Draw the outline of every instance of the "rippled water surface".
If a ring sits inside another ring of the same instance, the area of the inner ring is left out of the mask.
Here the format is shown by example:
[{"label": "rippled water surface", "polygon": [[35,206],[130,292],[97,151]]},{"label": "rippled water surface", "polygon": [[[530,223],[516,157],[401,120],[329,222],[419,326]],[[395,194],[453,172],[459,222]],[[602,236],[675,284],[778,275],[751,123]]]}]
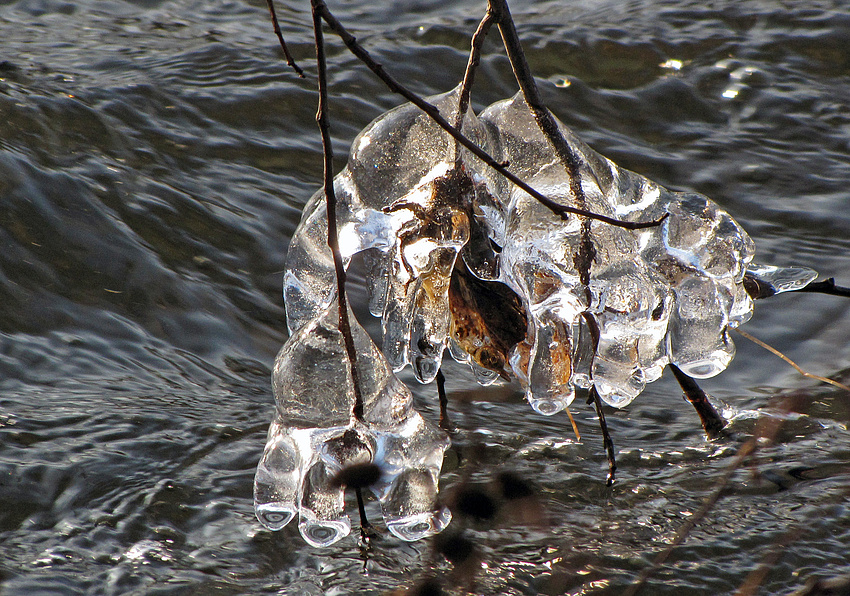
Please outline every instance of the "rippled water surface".
[{"label": "rippled water surface", "polygon": [[[276,535],[260,528],[251,508],[252,479],[273,407],[269,376],[274,355],[286,337],[281,287],[285,250],[304,203],[321,181],[321,151],[314,121],[316,94],[307,1],[279,3],[283,31],[309,77],[301,81],[282,62],[262,1],[0,0],[0,594],[378,594],[409,585],[431,569],[458,584],[426,542],[407,544],[388,536],[376,541],[365,564],[353,536],[328,549],[308,549],[292,525]],[[479,389],[465,368],[446,365],[454,420],[460,429],[451,457],[483,444],[476,479],[507,467],[533,480],[551,518],[548,530],[518,526],[507,516],[474,532],[484,563],[473,590],[483,594],[620,593],[699,507],[758,421],[778,413],[776,396],[796,396],[798,414],[787,416],[775,444],[760,451],[756,467],[736,472],[720,503],[652,579],[644,594],[731,594],[780,542],[784,548],[762,585],[762,593],[789,594],[812,577],[850,574],[850,407],[846,393],[801,377],[776,357],[738,337],[738,355],[727,372],[702,384],[735,415],[732,438],[708,443],[677,386],[666,374],[629,407],[607,413],[621,468],[614,488],[605,488],[605,457],[593,411],[578,404],[573,408],[583,439],[576,442],[567,418],[535,416],[515,386]],[[671,188],[702,191],[728,210],[753,236],[762,263],[809,266],[850,286],[850,19],[845,2],[582,0],[575,2],[514,1],[511,7],[544,96],[552,110],[602,154]],[[392,73],[422,95],[443,92],[458,83],[483,2],[464,0],[331,1],[331,8]],[[746,330],[778,347],[811,372],[847,379],[850,373],[850,300],[796,293],[761,302]],[[377,115],[400,102],[332,39],[329,49],[333,129],[340,169],[353,136]],[[493,35],[486,45],[473,105],[478,109],[516,92],[508,64]],[[422,410],[434,417],[435,388],[414,385]],[[449,461],[442,481],[448,488],[463,474]],[[364,289],[355,277],[351,294],[363,304]]]}]

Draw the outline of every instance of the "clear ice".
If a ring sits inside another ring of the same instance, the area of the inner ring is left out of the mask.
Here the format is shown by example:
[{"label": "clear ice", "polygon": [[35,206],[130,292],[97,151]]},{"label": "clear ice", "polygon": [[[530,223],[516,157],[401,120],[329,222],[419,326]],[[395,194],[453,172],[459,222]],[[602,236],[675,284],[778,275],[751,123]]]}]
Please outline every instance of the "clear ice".
[{"label": "clear ice", "polygon": [[257,517],[266,528],[278,531],[297,516],[300,535],[312,546],[328,546],[350,534],[351,522],[345,511],[344,488],[333,481],[335,475],[350,465],[372,462],[382,471],[378,482],[369,488],[378,499],[387,528],[402,540],[416,540],[442,530],[450,520],[449,510],[437,505],[437,479],[449,438],[412,408],[412,397],[408,388],[396,378],[382,354],[349,311],[357,356],[357,368],[364,407],[362,420],[351,415],[355,401],[351,367],[338,325],[338,304],[334,299],[315,319],[291,335],[276,358],[272,379],[277,409],[255,477],[254,494]]},{"label": "clear ice", "polygon": [[[340,489],[329,489],[327,479],[343,466],[360,461],[376,461],[386,473],[376,492],[389,528],[406,540],[437,531],[447,522],[447,513],[433,510],[437,470],[447,439],[411,409],[409,392],[393,375],[409,363],[419,382],[433,381],[447,345],[452,358],[469,364],[482,385],[513,373],[525,387],[527,400],[536,411],[550,416],[570,405],[578,391],[594,387],[604,402],[619,408],[631,403],[671,362],[691,377],[709,378],[725,370],[736,352],[728,331],[752,317],[753,298],[801,288],[817,276],[807,268],[779,268],[753,264],[754,246],[746,232],[724,211],[701,194],[671,191],[598,155],[559,122],[560,131],[579,165],[572,178],[538,125],[523,98],[519,95],[463,117],[462,132],[541,194],[562,205],[577,206],[576,188],[581,188],[585,209],[624,221],[645,222],[667,217],[657,226],[633,231],[577,216],[561,217],[467,152],[417,107],[407,103],[379,117],[355,138],[346,168],[335,179],[340,250],[346,267],[354,255],[363,252],[370,292],[369,312],[382,319],[383,349],[376,349],[359,325],[353,324],[368,401],[366,421],[352,423],[350,373],[335,318],[336,308],[333,260],[327,244],[327,216],[323,191],[311,197],[289,247],[283,291],[291,337],[278,357],[273,378],[278,410],[257,475],[257,514],[268,528],[280,528],[298,513],[301,532],[310,544],[329,544],[350,532]],[[429,98],[450,123],[457,119],[459,91]],[[582,248],[593,258],[585,272],[576,257]]]}]

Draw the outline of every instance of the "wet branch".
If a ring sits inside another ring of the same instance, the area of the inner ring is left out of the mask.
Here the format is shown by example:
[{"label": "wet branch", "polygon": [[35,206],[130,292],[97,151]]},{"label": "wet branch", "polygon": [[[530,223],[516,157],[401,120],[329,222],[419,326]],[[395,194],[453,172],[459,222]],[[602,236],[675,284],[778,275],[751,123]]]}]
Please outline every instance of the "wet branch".
[{"label": "wet branch", "polygon": [[694,379],[687,375],[676,366],[672,362],[669,366],[684,393],[684,397],[693,405],[699,416],[703,427],[709,439],[714,439],[720,436],[721,431],[726,427],[727,423],[725,419],[719,414],[710,402],[707,395],[699,386]]},{"label": "wet branch", "polygon": [[274,5],[272,0],[267,0],[271,20],[273,25],[274,31],[279,41],[288,65],[293,68],[300,78],[305,78],[305,75],[302,69],[295,63],[294,59],[290,53],[282,34]]},{"label": "wet branch", "polygon": [[340,38],[349,50],[380,78],[391,91],[400,95],[418,107],[461,145],[481,160],[548,208],[563,219],[567,219],[570,214],[579,215],[607,223],[614,226],[632,230],[649,228],[659,226],[666,216],[647,222],[627,222],[585,210],[559,204],[534,189],[508,170],[505,165],[496,160],[448,122],[441,114],[437,108],[403,86],[387,73],[381,64],[375,61],[329,10],[323,0],[312,0],[314,9],[328,25]]},{"label": "wet branch", "polygon": [[448,414],[448,400],[445,388],[445,378],[440,367],[436,376],[436,381],[438,393],[440,410],[439,424],[442,429],[447,430],[451,428],[451,425]]},{"label": "wet branch", "polygon": [[600,425],[603,435],[603,445],[605,449],[608,463],[608,473],[606,481],[608,486],[612,486],[615,480],[615,476],[617,467],[614,446],[610,435],[602,406],[603,405],[594,385],[590,390],[589,401],[593,402],[598,416]]},{"label": "wet branch", "polygon": [[850,287],[836,286],[834,278],[828,278],[827,280],[819,282],[811,283],[804,287],[793,291],[804,292],[820,293],[845,297],[850,297]]},{"label": "wet branch", "polygon": [[327,208],[328,244],[332,252],[337,285],[339,320],[339,329],[343,337],[352,375],[352,382],[355,400],[351,414],[355,420],[362,421],[364,414],[356,351],[348,317],[347,299],[345,290],[346,274],[339,248],[338,239],[336,211],[336,199],[333,182],[333,154],[330,131],[327,89],[327,78],[326,61],[320,14],[316,6],[317,2],[313,2],[313,22],[317,61],[319,105],[316,117],[321,133],[324,161],[324,190]]}]

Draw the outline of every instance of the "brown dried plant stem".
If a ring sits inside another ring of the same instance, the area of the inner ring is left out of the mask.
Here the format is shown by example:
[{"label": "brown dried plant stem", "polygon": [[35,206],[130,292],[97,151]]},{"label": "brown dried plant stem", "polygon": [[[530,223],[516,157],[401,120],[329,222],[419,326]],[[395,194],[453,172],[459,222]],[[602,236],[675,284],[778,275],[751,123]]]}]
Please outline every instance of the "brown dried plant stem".
[{"label": "brown dried plant stem", "polygon": [[329,10],[323,0],[312,0],[313,5],[322,18],[339,37],[351,52],[385,83],[390,90],[402,96],[425,112],[433,121],[475,156],[561,217],[566,219],[569,214],[580,215],[626,229],[644,229],[658,226],[666,216],[647,222],[627,222],[585,210],[559,204],[532,188],[521,179],[509,171],[505,165],[496,160],[448,122],[440,113],[437,108],[403,86],[385,71],[382,65],[375,61]]},{"label": "brown dried plant stem", "polygon": [[606,481],[608,486],[612,486],[615,480],[615,476],[617,467],[613,442],[609,433],[605,417],[601,400],[595,387],[591,387],[588,402],[592,402],[595,407],[603,435],[603,445],[605,449],[608,463],[608,473]]},{"label": "brown dried plant stem", "polygon": [[[355,402],[352,409],[352,417],[357,421],[363,421],[363,401],[357,364],[357,356],[348,316],[347,296],[345,290],[346,274],[339,248],[336,213],[336,198],[333,185],[333,154],[330,130],[327,88],[327,72],[321,16],[314,6],[312,10],[317,62],[319,104],[316,118],[321,132],[324,161],[324,191],[326,200],[328,244],[332,253],[336,277],[339,319],[338,326],[343,337],[352,377],[352,387],[355,397]],[[361,488],[356,487],[355,492],[357,499],[361,522],[361,537],[365,541],[371,531],[371,525],[366,518]]]}]

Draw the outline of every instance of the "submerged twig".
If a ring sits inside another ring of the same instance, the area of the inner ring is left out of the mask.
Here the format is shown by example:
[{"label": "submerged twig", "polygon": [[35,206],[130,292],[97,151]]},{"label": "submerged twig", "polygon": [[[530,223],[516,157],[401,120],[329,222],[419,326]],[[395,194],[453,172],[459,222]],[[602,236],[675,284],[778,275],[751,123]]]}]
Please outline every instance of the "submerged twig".
[{"label": "submerged twig", "polygon": [[345,288],[346,274],[339,247],[336,214],[336,199],[333,183],[333,153],[329,127],[326,62],[320,12],[317,7],[318,2],[313,1],[313,22],[317,60],[319,105],[316,118],[321,132],[324,161],[324,190],[327,208],[328,244],[332,252],[337,286],[339,321],[339,329],[343,337],[352,375],[352,383],[355,400],[352,410],[352,417],[359,421],[363,419],[363,401],[359,379],[356,350],[350,326]]},{"label": "submerged twig", "polygon": [[279,41],[288,65],[297,73],[300,78],[305,78],[305,75],[302,69],[297,65],[289,51],[288,47],[283,37],[274,5],[272,0],[267,0],[271,20],[273,25],[274,31]]}]

